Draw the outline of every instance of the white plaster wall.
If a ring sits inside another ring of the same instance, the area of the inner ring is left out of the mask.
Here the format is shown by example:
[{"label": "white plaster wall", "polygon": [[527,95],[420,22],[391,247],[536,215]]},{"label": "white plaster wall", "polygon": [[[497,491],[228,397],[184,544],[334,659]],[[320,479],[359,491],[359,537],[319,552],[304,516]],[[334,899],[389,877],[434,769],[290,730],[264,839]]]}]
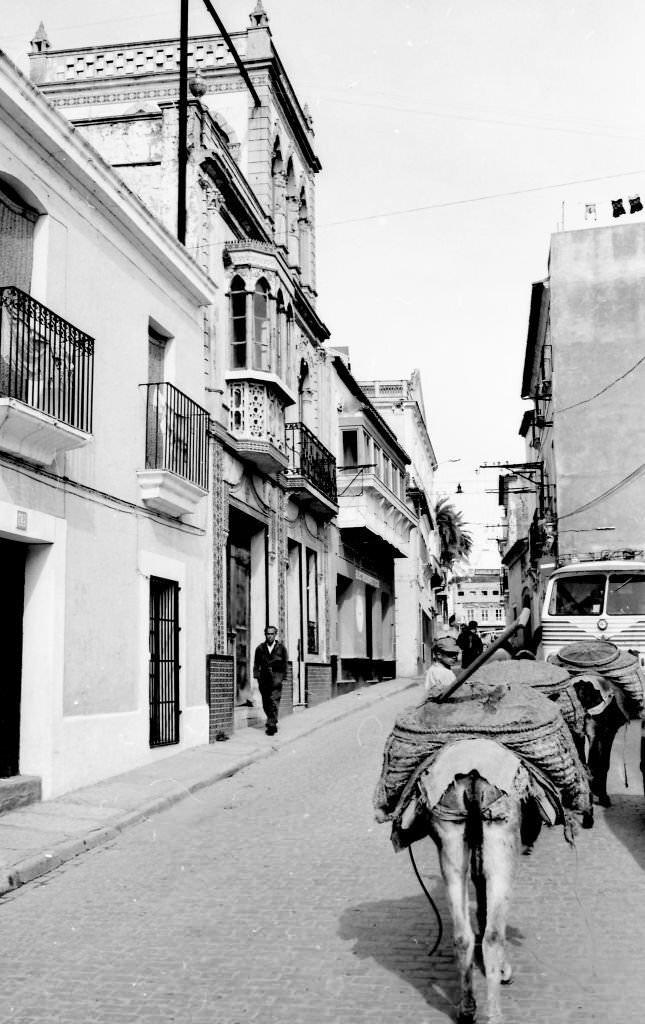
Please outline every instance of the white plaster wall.
[{"label": "white plaster wall", "polygon": [[[178,388],[203,405],[203,322],[197,297],[189,297],[177,278],[163,271],[161,259],[173,259],[173,242],[166,251],[138,248],[133,236],[119,228],[114,212],[86,199],[26,135],[0,118],[0,172],[21,183],[47,213],[38,223],[35,242],[33,296],[95,338],[93,436],[84,448],[60,458],[49,469],[59,477],[49,479],[35,467],[0,467],[0,533],[30,544],[26,567],[20,771],[41,776],[46,798],[208,740],[208,715],[205,699],[205,657],[211,646],[206,629],[210,567],[205,499],[184,526],[150,513],[141,504],[136,474],[145,462],[145,391],[138,386],[147,381],[148,319],[152,318],[172,335],[167,375]],[[150,751],[148,735],[148,584],[150,571],[180,580],[181,670],[181,745]],[[17,511],[27,512],[29,530],[16,533]]]}]

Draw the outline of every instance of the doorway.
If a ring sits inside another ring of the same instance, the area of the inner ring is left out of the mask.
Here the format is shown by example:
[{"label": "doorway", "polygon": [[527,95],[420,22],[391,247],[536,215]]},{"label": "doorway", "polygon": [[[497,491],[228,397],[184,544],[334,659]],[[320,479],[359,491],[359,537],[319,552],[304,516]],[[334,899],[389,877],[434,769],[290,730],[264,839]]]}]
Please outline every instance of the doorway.
[{"label": "doorway", "polygon": [[302,548],[299,542],[288,539],[287,595],[287,643],[289,659],[292,663],[293,671],[293,705],[305,705],[305,682],[302,613],[303,592],[302,581]]},{"label": "doorway", "polygon": [[251,585],[251,561],[250,538],[238,537],[228,539],[228,633],[233,634],[235,678],[235,703],[239,705],[252,704],[249,664],[250,627]]},{"label": "doorway", "polygon": [[0,642],[3,653],[2,691],[2,713],[0,717],[0,777],[6,778],[18,775],[20,771],[20,722],[25,574],[26,544],[0,539],[0,565],[2,569],[3,585],[0,589]]}]

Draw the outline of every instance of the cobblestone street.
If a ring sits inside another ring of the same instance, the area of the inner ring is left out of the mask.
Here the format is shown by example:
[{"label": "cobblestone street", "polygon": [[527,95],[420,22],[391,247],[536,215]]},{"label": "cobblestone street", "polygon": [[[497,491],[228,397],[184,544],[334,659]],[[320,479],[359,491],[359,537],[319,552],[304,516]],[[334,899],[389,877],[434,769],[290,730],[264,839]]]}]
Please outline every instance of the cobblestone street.
[{"label": "cobblestone street", "polygon": [[[185,801],[0,901],[0,951],[4,967],[0,981],[0,1023],[117,1024],[140,1022],[195,1024],[311,1024],[403,1021],[425,1024],[452,1020],[457,978],[434,848],[427,842],[416,846],[417,863],[438,902],[446,927],[438,954],[427,957],[437,927],[405,853],[393,854],[388,827],[373,822],[371,798],[380,767],[383,744],[396,712],[415,698],[410,689],[365,712],[350,715]],[[633,725],[625,747],[630,789],[622,781],[623,735],[619,733],[610,781],[615,807],[596,811],[596,828],[580,833],[575,851],[566,846],[560,829],[544,834],[531,857],[522,859],[509,919],[514,983],[502,992],[507,1024],[640,1024],[643,1019],[642,919],[645,912],[645,802],[637,766],[637,731]],[[476,982],[484,1021],[483,978]]]}]

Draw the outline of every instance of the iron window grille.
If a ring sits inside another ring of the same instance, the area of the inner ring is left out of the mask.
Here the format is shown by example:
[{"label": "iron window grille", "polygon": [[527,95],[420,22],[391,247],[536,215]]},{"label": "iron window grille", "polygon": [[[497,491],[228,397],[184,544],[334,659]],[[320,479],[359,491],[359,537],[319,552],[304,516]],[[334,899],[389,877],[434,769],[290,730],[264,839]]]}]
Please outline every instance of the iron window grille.
[{"label": "iron window grille", "polygon": [[0,287],[0,396],[12,398],[86,433],[92,433],[94,339],[77,328],[17,287]]},{"label": "iron window grille", "polygon": [[171,745],[179,743],[179,671],[180,667],[178,658],[179,638],[178,605],[179,586],[176,582],[151,576],[150,581],[149,651],[149,739],[150,747]]}]

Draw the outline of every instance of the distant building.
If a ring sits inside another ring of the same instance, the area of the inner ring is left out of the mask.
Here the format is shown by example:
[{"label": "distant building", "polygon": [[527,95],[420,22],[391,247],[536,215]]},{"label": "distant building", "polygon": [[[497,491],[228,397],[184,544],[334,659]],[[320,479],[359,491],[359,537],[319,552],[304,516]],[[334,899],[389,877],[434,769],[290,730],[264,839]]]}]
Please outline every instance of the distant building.
[{"label": "distant building", "polygon": [[379,679],[401,673],[399,658],[407,655],[398,649],[394,607],[399,599],[397,564],[410,558],[411,550],[411,533],[418,525],[418,516],[407,500],[406,473],[411,460],[398,438],[351,372],[345,354],[331,350],[330,355],[336,376],[335,389],[338,420],[338,498],[340,509],[336,525],[336,604],[335,677],[338,688],[367,679]]},{"label": "distant building", "polygon": [[434,475],[437,463],[427,426],[420,373],[415,369],[409,379],[361,382],[361,387],[387,422],[410,456],[410,463],[406,476],[406,500],[416,513],[417,521],[410,535],[409,558],[395,559],[397,674],[413,676],[424,671],[431,658],[431,648],[440,610],[437,595],[444,582],[439,557],[439,540],[434,521]]},{"label": "distant building", "polygon": [[470,574],[453,577],[450,585],[452,601],[451,605],[457,624],[466,623],[473,620],[477,622],[481,633],[499,631],[506,626],[506,614],[502,579],[499,571],[480,569]]}]

